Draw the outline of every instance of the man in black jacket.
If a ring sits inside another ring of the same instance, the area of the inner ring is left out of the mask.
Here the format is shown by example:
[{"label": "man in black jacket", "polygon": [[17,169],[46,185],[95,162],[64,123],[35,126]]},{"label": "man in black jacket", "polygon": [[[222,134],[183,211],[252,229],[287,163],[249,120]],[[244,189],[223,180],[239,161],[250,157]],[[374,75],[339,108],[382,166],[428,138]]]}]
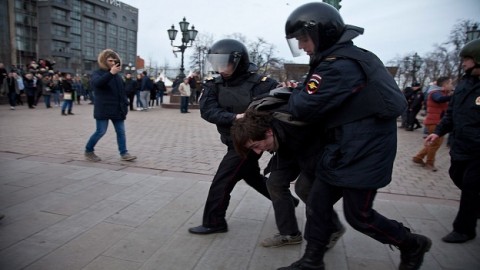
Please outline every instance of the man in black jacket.
[{"label": "man in black jacket", "polygon": [[378,189],[390,183],[397,146],[397,135],[396,118],[406,109],[406,100],[397,85],[380,60],[374,54],[353,45],[352,39],[364,32],[362,28],[344,24],[343,20],[337,10],[328,4],[316,2],[303,5],[294,10],[286,21],[285,31],[293,56],[300,56],[302,50],[310,56],[310,70],[303,87],[294,90],[289,100],[289,110],[295,119],[311,123],[322,123],[325,127],[324,134],[325,142],[318,156],[314,183],[309,195],[307,205],[307,220],[305,229],[306,249],[302,258],[289,266],[280,269],[298,270],[313,269],[325,269],[323,258],[331,235],[335,229],[332,218],[334,204],[342,198],[345,217],[347,221],[353,228],[382,243],[399,247],[401,254],[400,269],[419,269],[423,261],[424,254],[431,248],[431,240],[422,235],[412,233],[401,223],[387,218],[371,208]]},{"label": "man in black jacket", "polygon": [[244,112],[254,97],[266,94],[277,86],[277,82],[273,80],[250,71],[250,62],[246,47],[240,42],[230,39],[223,39],[213,44],[207,56],[208,63],[212,66],[208,70],[219,72],[220,76],[205,86],[200,101],[200,110],[202,118],[216,125],[222,141],[227,147],[227,152],[220,163],[211,185],[204,210],[202,225],[188,229],[191,234],[207,234],[224,232],[229,231],[225,217],[226,211],[229,204],[230,194],[237,182],[243,179],[256,190],[267,198],[270,198],[265,181],[265,177],[261,174],[258,161],[261,155],[251,152],[247,158],[240,157],[235,151],[230,134],[230,129],[234,121],[242,117]]},{"label": "man in black jacket", "polygon": [[478,214],[480,213],[480,180],[480,38],[466,44],[462,49],[460,54],[465,75],[457,86],[449,103],[447,111],[438,125],[434,133],[429,135],[424,141],[428,144],[436,140],[441,136],[450,133],[451,139],[450,151],[451,159],[451,165],[449,172],[451,178],[455,184],[461,191],[460,206],[456,217],[453,223],[453,231],[441,239],[448,243],[462,243],[470,240],[476,238],[476,227]]},{"label": "man in black jacket", "polygon": [[412,131],[415,129],[421,128],[422,127],[416,116],[417,116],[418,113],[422,108],[424,101],[424,95],[422,91],[420,90],[422,89],[420,83],[416,82],[415,81],[412,85],[412,91],[406,96],[408,104],[407,117],[406,130],[408,131]]}]

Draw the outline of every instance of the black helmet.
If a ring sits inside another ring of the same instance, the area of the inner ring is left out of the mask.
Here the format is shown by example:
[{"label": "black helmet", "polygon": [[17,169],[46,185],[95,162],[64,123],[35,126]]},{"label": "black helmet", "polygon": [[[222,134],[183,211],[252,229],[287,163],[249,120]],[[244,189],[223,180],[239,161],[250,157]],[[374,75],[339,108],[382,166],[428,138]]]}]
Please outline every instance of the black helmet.
[{"label": "black helmet", "polygon": [[293,11],[288,18],[285,27],[285,33],[291,49],[293,56],[297,56],[301,54],[298,48],[298,42],[296,38],[307,35],[311,38],[315,45],[316,52],[319,52],[329,48],[337,42],[340,38],[345,29],[345,25],[342,18],[337,10],[332,6],[328,4],[320,2],[315,2],[302,5]]},{"label": "black helmet", "polygon": [[477,66],[480,65],[480,39],[476,39],[476,40],[471,41],[464,46],[461,50],[460,52],[460,56],[463,58],[468,57],[473,58],[474,61]]},{"label": "black helmet", "polygon": [[250,62],[248,52],[245,46],[240,42],[236,40],[230,39],[223,39],[213,44],[209,50],[207,56],[207,60],[210,66],[206,71],[213,71],[221,73],[223,71],[227,68],[231,68],[232,74],[239,74],[247,72],[250,66]]}]

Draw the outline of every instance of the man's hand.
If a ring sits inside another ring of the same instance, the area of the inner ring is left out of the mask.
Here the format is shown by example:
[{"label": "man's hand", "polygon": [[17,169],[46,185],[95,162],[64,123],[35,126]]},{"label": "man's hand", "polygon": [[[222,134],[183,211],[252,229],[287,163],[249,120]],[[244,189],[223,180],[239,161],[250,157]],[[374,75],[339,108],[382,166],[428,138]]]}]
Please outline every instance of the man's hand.
[{"label": "man's hand", "polygon": [[116,65],[115,65],[111,67],[110,72],[111,73],[114,75],[120,72],[122,69],[120,64]]},{"label": "man's hand", "polygon": [[432,143],[440,137],[436,134],[433,133],[429,135],[425,138],[425,145],[428,145]]}]

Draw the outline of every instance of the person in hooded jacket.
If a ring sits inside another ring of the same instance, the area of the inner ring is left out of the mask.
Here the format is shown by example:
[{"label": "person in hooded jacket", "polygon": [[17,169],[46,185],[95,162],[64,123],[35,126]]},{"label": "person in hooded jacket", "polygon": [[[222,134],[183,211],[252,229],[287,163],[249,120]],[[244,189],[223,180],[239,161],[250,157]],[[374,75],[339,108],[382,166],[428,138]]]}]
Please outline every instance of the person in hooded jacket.
[{"label": "person in hooded jacket", "polygon": [[286,36],[294,56],[300,55],[302,50],[310,56],[310,70],[302,88],[295,88],[289,100],[288,108],[294,119],[311,123],[322,123],[325,127],[323,132],[324,144],[318,155],[314,182],[308,197],[305,236],[307,244],[303,257],[289,266],[278,269],[326,269],[323,260],[331,234],[336,230],[332,217],[335,203],[343,197],[343,209],[346,220],[353,228],[382,243],[396,246],[400,251],[400,269],[419,269],[423,261],[424,254],[431,248],[431,240],[425,236],[413,233],[401,223],[385,217],[373,209],[373,202],[378,190],[390,183],[397,146],[397,132],[396,119],[405,109],[407,104],[404,96],[380,60],[372,53],[353,45],[352,39],[363,33],[363,28],[344,24],[343,19],[335,8],[325,3],[315,2],[300,6],[291,13],[285,25]]},{"label": "person in hooded jacket", "polygon": [[100,68],[93,72],[91,77],[90,84],[95,93],[94,106],[94,117],[96,121],[96,131],[92,134],[85,147],[85,156],[87,160],[95,162],[102,161],[94,152],[94,147],[105,134],[107,130],[109,120],[113,123],[117,137],[118,149],[122,160],[127,161],[135,160],[137,156],[129,155],[126,144],[125,122],[129,104],[126,93],[123,79],[119,73],[122,70],[120,57],[116,52],[110,49],[104,49],[98,56],[97,62]]},{"label": "person in hooded jacket", "polygon": [[216,125],[221,140],[227,147],[227,152],[220,163],[217,171],[212,181],[204,210],[203,219],[201,226],[189,228],[189,232],[195,234],[206,234],[228,232],[228,227],[225,215],[229,204],[230,194],[238,181],[243,179],[252,187],[268,199],[270,198],[265,182],[266,178],[260,172],[258,160],[261,156],[253,152],[249,153],[248,158],[243,158],[235,151],[230,133],[230,129],[235,120],[241,118],[250,103],[255,97],[266,94],[277,86],[276,81],[260,75],[250,70],[250,62],[247,49],[241,42],[231,39],[223,39],[214,43],[207,54],[207,60],[210,66],[206,70],[218,72],[220,76],[206,85],[200,99],[200,109],[201,117],[207,121]]}]

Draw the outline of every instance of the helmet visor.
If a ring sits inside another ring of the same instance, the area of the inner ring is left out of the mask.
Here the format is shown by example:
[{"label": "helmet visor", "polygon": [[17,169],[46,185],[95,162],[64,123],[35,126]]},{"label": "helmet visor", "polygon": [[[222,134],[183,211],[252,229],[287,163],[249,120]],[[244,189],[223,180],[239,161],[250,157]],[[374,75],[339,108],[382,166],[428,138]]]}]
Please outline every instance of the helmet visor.
[{"label": "helmet visor", "polygon": [[242,55],[233,53],[234,54],[211,54],[207,55],[207,65],[206,67],[207,71],[208,71],[227,74],[233,74],[239,63]]},{"label": "helmet visor", "polygon": [[[294,33],[287,36],[287,42],[288,44],[293,57],[303,56],[304,55],[308,54],[307,51],[307,47],[309,46],[309,42],[311,41],[310,36],[307,30],[303,28]],[[311,48],[312,50],[315,48]]]}]

